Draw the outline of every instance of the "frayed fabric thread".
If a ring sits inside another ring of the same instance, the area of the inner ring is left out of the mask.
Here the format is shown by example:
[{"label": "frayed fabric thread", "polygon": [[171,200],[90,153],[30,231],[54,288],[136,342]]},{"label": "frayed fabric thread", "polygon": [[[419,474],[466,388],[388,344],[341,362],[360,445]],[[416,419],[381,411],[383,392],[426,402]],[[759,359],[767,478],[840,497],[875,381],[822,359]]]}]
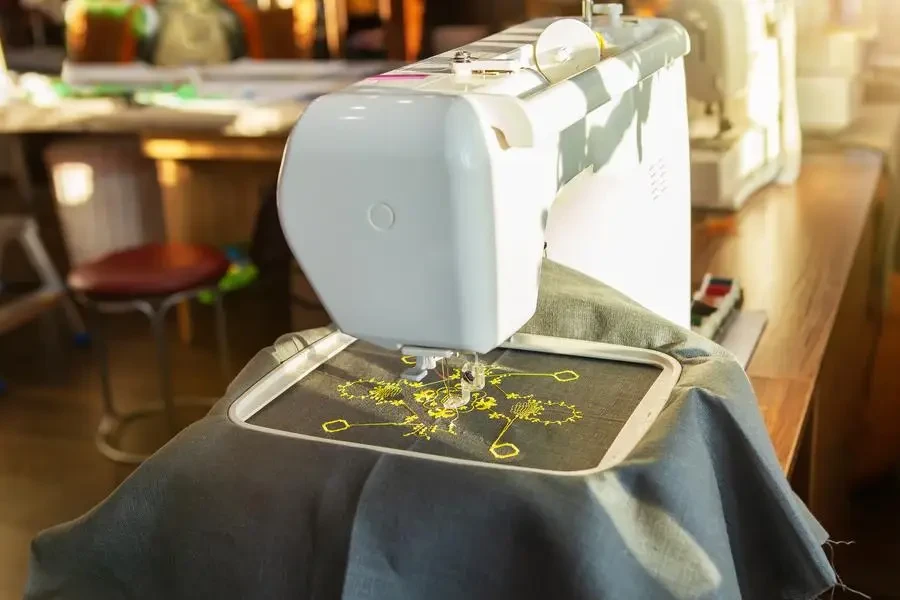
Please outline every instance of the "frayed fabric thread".
[{"label": "frayed fabric thread", "polygon": [[[827,540],[824,545],[828,549],[829,561],[835,574],[836,582],[835,586],[830,590],[829,600],[834,598],[834,594],[838,589],[864,599],[868,600],[872,600],[872,597],[845,584],[838,573],[835,566],[834,551],[834,546],[847,546],[854,545],[856,541],[849,541]],[[819,597],[824,599],[824,596]]]}]

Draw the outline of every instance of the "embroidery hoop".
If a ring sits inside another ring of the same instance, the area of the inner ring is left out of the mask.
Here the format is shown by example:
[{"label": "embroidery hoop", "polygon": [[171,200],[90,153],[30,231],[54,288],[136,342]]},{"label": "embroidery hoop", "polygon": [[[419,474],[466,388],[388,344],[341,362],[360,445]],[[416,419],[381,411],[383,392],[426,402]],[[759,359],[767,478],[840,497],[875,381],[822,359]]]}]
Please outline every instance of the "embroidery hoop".
[{"label": "embroidery hoop", "polygon": [[672,357],[656,351],[603,343],[518,333],[500,348],[507,349],[653,366],[660,369],[660,374],[640,401],[597,466],[589,469],[567,471],[542,469],[523,466],[449,457],[336,439],[331,439],[265,427],[249,423],[250,419],[308,375],[354,343],[356,339],[340,331],[335,331],[318,340],[284,362],[239,396],[228,409],[228,417],[236,426],[261,433],[321,443],[363,448],[381,453],[406,456],[412,458],[480,467],[540,473],[558,476],[585,476],[611,468],[622,462],[644,436],[660,414],[680,376],[682,366]]}]

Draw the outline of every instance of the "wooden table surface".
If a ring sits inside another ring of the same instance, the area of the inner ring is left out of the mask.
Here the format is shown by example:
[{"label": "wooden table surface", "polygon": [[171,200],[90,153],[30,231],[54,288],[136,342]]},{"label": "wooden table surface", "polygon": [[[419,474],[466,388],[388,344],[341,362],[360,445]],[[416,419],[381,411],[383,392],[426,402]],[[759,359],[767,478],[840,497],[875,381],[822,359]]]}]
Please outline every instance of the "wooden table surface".
[{"label": "wooden table surface", "polygon": [[883,169],[882,157],[873,152],[845,151],[806,154],[801,177],[796,186],[770,186],[757,194],[733,220],[731,228],[711,225],[723,216],[696,210],[692,263],[692,279],[698,283],[706,272],[739,278],[745,290],[745,309],[764,310],[770,320],[747,370],[755,389],[780,462],[787,473],[792,469],[810,409],[810,404],[854,262],[875,203],[876,191]]}]

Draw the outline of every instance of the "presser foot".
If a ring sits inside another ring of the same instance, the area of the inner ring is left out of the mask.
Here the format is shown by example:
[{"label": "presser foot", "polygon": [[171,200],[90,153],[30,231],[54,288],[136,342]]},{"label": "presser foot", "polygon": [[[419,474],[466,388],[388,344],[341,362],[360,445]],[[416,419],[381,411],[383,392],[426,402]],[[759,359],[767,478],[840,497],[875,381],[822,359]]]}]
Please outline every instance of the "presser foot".
[{"label": "presser foot", "polygon": [[444,403],[444,407],[450,409],[459,409],[469,404],[473,392],[483,390],[485,386],[486,370],[486,366],[478,361],[476,354],[474,361],[464,363],[460,369],[460,391],[459,395],[453,394],[448,396]]},{"label": "presser foot", "polygon": [[[486,376],[486,366],[478,360],[478,355],[474,354],[470,360],[466,360],[458,367],[458,393],[456,393],[457,384],[453,384],[453,393],[448,393],[443,405],[447,409],[457,409],[466,406],[471,400],[473,392],[484,389]],[[437,369],[437,362],[442,359],[447,361],[459,355],[455,351],[439,350],[427,348],[403,347],[402,352],[416,359],[415,365],[401,373],[401,378],[409,381],[420,382],[426,378],[429,371]],[[458,365],[457,360],[452,361]],[[446,372],[443,377],[448,377]]]}]

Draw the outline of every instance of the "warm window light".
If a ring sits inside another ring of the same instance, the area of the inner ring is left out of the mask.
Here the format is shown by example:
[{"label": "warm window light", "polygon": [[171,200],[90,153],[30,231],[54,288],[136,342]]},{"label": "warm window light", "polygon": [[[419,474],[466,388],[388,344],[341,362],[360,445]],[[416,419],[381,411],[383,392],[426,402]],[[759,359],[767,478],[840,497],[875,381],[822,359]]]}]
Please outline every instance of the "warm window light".
[{"label": "warm window light", "polygon": [[4,105],[14,98],[16,92],[16,88],[15,84],[9,75],[9,74],[5,72],[0,72],[0,105]]},{"label": "warm window light", "polygon": [[748,78],[747,99],[747,110],[749,119],[753,122],[762,123],[770,122],[779,112],[781,101],[781,87],[778,73],[771,70],[771,65],[779,65],[779,48],[776,40],[768,40],[760,43],[757,47],[757,52]]},{"label": "warm window light", "polygon": [[655,17],[666,12],[670,4],[670,0],[634,0],[631,4],[632,12],[635,16],[642,17]]},{"label": "warm window light", "polygon": [[85,204],[91,199],[94,191],[94,173],[91,166],[83,163],[60,163],[53,168],[54,187],[58,203],[64,206],[77,206]]},{"label": "warm window light", "polygon": [[275,0],[274,7],[272,0],[257,0],[257,5],[259,9],[264,11],[269,10],[273,8],[286,10],[293,8],[294,0]]},{"label": "warm window light", "polygon": [[38,106],[52,106],[59,103],[59,97],[54,88],[49,78],[35,73],[25,73],[19,77],[18,84],[20,88],[29,98],[32,103]]},{"label": "warm window light", "polygon": [[347,0],[347,9],[349,14],[356,15],[366,15],[377,14],[381,8],[381,2],[378,0]]},{"label": "warm window light", "polygon": [[742,140],[740,144],[739,165],[738,164],[739,176],[742,178],[748,177],[765,165],[767,161],[767,136],[765,132],[755,129],[748,132]]},{"label": "warm window light", "polygon": [[237,115],[235,120],[228,129],[234,134],[248,136],[255,136],[264,135],[277,130],[284,125],[285,119],[282,113],[276,109],[270,108],[255,107],[243,111]]}]

